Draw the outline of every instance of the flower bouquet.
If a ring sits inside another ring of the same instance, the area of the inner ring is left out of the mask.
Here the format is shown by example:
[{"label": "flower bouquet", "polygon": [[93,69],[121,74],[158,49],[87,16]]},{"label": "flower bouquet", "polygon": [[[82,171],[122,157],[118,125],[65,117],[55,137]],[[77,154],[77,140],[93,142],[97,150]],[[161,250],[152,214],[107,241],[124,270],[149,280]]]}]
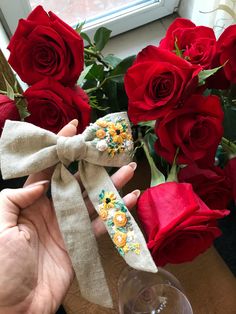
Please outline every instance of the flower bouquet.
[{"label": "flower bouquet", "polygon": [[[141,196],[137,205],[138,218],[144,230],[148,247],[157,265],[162,266],[168,263],[179,263],[190,261],[211,246],[215,238],[220,236],[221,232],[217,225],[218,220],[229,214],[228,207],[231,201],[236,199],[236,183],[235,179],[236,163],[236,150],[234,125],[235,105],[235,51],[236,25],[229,26],[217,40],[212,28],[197,26],[189,20],[178,18],[171,24],[159,45],[146,47],[137,55],[121,59],[111,54],[104,56],[101,52],[109,40],[111,31],[103,27],[99,28],[92,39],[83,31],[83,23],[77,25],[75,31],[51,12],[47,14],[40,5],[25,19],[20,20],[18,27],[9,44],[10,56],[8,62],[19,76],[29,87],[22,92],[3,75],[5,86],[0,92],[0,123],[1,129],[6,119],[24,120],[56,133],[67,123],[74,118],[79,120],[78,134],[82,132],[89,123],[109,113],[127,111],[132,127],[136,159],[143,158],[143,151],[150,166],[151,178],[151,185]],[[116,143],[122,144],[125,138],[124,127],[120,124],[113,127],[110,134]],[[99,139],[106,136],[102,126],[97,132]],[[99,145],[100,151],[106,149],[106,145]]]}]

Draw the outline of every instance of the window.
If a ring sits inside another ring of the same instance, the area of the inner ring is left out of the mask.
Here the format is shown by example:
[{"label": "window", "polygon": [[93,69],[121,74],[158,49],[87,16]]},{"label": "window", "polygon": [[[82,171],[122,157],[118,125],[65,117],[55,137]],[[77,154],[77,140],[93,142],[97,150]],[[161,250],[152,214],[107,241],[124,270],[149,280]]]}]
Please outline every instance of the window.
[{"label": "window", "polygon": [[33,8],[39,4],[43,5],[46,11],[52,10],[66,22],[72,26],[75,26],[78,22],[87,21],[83,29],[91,36],[99,26],[104,26],[112,30],[112,36],[116,35],[173,13],[179,4],[179,0],[138,0],[134,1],[120,0],[39,0],[1,0],[1,5],[0,18],[5,30],[9,36],[15,31],[19,18],[27,16],[31,10]]}]

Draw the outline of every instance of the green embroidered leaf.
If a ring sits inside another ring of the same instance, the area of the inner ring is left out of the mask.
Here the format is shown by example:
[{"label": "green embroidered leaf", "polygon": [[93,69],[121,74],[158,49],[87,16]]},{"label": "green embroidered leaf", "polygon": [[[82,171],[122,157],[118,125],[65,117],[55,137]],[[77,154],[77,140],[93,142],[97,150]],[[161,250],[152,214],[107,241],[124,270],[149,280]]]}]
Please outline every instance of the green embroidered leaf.
[{"label": "green embroidered leaf", "polygon": [[105,191],[103,189],[99,195],[99,199],[103,199],[105,194]]},{"label": "green embroidered leaf", "polygon": [[119,232],[127,233],[127,231],[125,227],[117,227],[117,230],[121,231]]},{"label": "green embroidered leaf", "polygon": [[114,221],[113,223],[112,219],[108,219],[110,220],[107,220],[107,225],[110,227],[114,226]]},{"label": "green embroidered leaf", "polygon": [[122,204],[121,209],[122,212],[126,213],[127,212],[127,208]]},{"label": "green embroidered leaf", "polygon": [[124,256],[125,254],[123,249],[121,248],[117,248],[119,253],[120,253],[120,255]]}]

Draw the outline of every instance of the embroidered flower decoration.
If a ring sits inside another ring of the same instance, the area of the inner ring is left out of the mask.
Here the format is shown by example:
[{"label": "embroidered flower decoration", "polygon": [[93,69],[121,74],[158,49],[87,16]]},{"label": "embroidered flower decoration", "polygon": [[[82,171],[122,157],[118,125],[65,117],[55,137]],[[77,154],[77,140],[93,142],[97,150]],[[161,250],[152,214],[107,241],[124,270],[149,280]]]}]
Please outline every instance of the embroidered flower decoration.
[{"label": "embroidered flower decoration", "polygon": [[97,128],[95,129],[96,141],[95,139],[96,147],[99,151],[108,151],[109,156],[113,157],[117,154],[124,152],[125,150],[132,151],[133,147],[133,143],[131,134],[127,124],[126,119],[118,118],[114,121],[109,120],[109,118],[103,118],[96,121]]},{"label": "embroidered flower decoration", "polygon": [[115,203],[116,198],[114,194],[115,193],[109,192],[105,192],[104,195],[103,199],[102,197],[103,208],[108,209],[113,208]]},{"label": "embroidered flower decoration", "polygon": [[99,215],[106,225],[109,230],[109,232],[116,247],[120,254],[123,256],[129,252],[133,252],[136,254],[140,254],[140,244],[134,241],[136,238],[131,221],[131,217],[126,207],[123,202],[119,201],[113,192],[109,192],[102,190],[99,196],[99,200],[98,211]]}]

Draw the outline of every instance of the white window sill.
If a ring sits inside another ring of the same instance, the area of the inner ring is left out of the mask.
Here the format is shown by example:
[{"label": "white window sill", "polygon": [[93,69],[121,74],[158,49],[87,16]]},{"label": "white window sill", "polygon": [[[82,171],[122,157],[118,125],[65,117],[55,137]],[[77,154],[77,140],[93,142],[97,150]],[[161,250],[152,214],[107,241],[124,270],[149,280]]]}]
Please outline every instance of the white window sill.
[{"label": "white window sill", "polygon": [[113,54],[121,58],[127,57],[127,56],[136,54],[148,45],[158,45],[161,39],[165,36],[166,30],[178,15],[176,13],[171,15],[155,21],[148,24],[119,35],[110,39],[107,45],[103,51],[103,55]]}]

